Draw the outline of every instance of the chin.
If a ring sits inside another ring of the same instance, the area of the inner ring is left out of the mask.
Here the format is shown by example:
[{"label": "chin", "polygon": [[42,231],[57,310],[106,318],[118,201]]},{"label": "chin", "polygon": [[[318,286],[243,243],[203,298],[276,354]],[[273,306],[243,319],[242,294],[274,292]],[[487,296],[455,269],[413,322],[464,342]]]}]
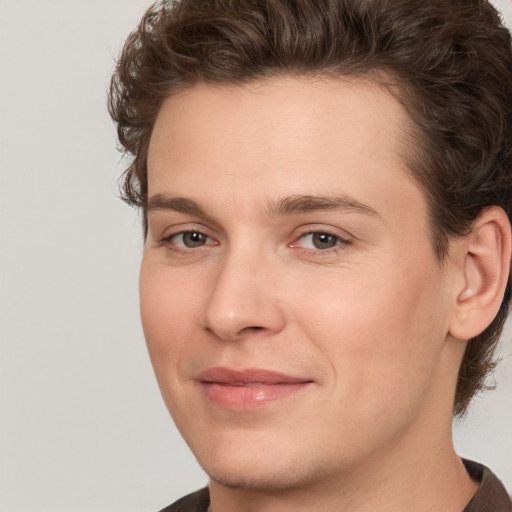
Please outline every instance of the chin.
[{"label": "chin", "polygon": [[255,468],[253,464],[245,467],[236,469],[232,467],[210,467],[202,466],[205,471],[211,480],[223,486],[235,489],[241,489],[258,492],[274,493],[283,492],[299,488],[306,488],[322,480],[318,471],[311,471],[304,467],[297,464],[284,468],[278,462],[274,461],[274,467],[270,468],[266,467],[261,467]]},{"label": "chin", "polygon": [[261,447],[253,450],[248,445],[245,449],[241,448],[220,450],[202,457],[197,454],[198,462],[211,479],[219,484],[230,488],[269,492],[283,492],[293,489],[306,488],[324,480],[329,474],[328,464],[320,457],[311,454],[295,453],[274,447]]}]

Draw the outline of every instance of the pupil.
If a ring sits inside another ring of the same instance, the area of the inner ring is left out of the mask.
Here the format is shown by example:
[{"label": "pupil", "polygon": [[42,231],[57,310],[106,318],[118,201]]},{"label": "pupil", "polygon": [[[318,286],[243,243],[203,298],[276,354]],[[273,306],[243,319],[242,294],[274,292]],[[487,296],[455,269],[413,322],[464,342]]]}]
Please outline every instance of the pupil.
[{"label": "pupil", "polygon": [[190,248],[191,247],[195,247],[202,246],[204,243],[205,237],[202,233],[196,232],[188,232],[183,234],[183,241],[185,245],[186,246]]},{"label": "pupil", "polygon": [[336,246],[337,242],[337,238],[331,234],[325,233],[314,233],[313,236],[313,243],[317,249],[327,249]]}]

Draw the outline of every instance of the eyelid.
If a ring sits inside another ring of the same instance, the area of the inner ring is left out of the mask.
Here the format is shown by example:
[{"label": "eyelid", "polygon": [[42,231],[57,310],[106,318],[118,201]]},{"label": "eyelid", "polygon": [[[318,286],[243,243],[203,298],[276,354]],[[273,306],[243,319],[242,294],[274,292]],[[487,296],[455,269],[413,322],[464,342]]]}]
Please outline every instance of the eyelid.
[{"label": "eyelid", "polygon": [[221,225],[213,218],[207,216],[185,213],[178,211],[154,210],[147,216],[148,226],[148,234],[152,234],[154,239],[163,238],[163,234],[166,233],[171,229],[188,230],[190,225],[192,230],[196,229],[215,238],[223,231]]},{"label": "eyelid", "polygon": [[185,249],[190,250],[195,249],[209,245],[217,245],[217,242],[212,238],[206,234],[198,230],[183,230],[178,232],[172,233],[165,237],[164,236],[163,242],[170,243],[171,240],[177,237],[185,235],[189,233],[195,233],[199,234],[204,235],[205,239],[206,239],[204,244],[196,247],[187,247],[183,244],[177,245],[172,245],[181,249]]},{"label": "eyelid", "polygon": [[346,231],[336,227],[321,225],[306,225],[300,227],[296,230],[298,233],[294,235],[294,240],[297,240],[301,238],[311,234],[322,233],[328,234],[336,237],[343,241],[348,242],[355,240],[356,237],[352,235]]},{"label": "eyelid", "polygon": [[[304,226],[294,238],[293,242],[289,244],[289,247],[296,249],[301,249],[316,255],[324,255],[324,256],[344,250],[354,242],[355,238],[343,230],[334,227],[316,226]],[[306,237],[315,234],[326,234],[335,237],[338,242],[332,247],[323,249],[311,247],[304,247],[300,244]]]},{"label": "eyelid", "polygon": [[213,238],[213,230],[204,224],[195,220],[168,218],[163,217],[162,219],[154,223],[154,228],[155,238],[162,238],[169,237],[173,235],[185,232],[196,231],[204,234]]},{"label": "eyelid", "polygon": [[[182,223],[171,226],[167,226],[163,231],[161,235],[155,237],[155,243],[159,246],[166,246],[171,247],[177,250],[181,249],[187,251],[200,249],[202,247],[207,246],[218,245],[219,242],[212,230],[203,225],[194,223]],[[171,242],[173,238],[188,233],[199,233],[205,236],[207,240],[203,246],[199,246],[195,248],[190,248],[173,244]]]}]

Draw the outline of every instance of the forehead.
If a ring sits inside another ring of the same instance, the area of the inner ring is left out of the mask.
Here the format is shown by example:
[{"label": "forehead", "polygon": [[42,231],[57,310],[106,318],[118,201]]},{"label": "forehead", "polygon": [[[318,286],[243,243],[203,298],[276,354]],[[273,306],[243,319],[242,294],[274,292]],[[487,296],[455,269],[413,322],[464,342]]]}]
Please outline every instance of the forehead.
[{"label": "forehead", "polygon": [[403,158],[410,121],[402,107],[388,91],[371,80],[327,80],[285,77],[238,86],[216,86],[200,84],[169,97],[164,103],[156,120],[149,148],[148,169],[149,196],[165,193],[198,199],[221,197],[224,202],[228,195],[244,198],[239,207],[250,207],[251,202],[267,199],[271,196],[348,194],[360,200],[381,203],[382,209],[392,208],[392,204],[386,204],[397,192],[396,185],[414,187]]}]

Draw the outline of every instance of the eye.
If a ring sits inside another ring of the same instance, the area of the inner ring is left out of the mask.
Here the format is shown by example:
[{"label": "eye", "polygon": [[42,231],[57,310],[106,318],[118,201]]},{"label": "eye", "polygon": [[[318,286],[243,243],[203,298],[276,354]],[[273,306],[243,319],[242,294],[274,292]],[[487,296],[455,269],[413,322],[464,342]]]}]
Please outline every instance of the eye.
[{"label": "eye", "polygon": [[185,231],[171,235],[164,240],[175,247],[190,249],[201,247],[208,244],[214,244],[215,242],[209,237],[203,233],[196,231],[190,230],[192,231]]},{"label": "eye", "polygon": [[303,245],[313,246],[312,248],[320,250],[330,249],[334,247],[340,243],[340,238],[332,234],[325,232],[316,232],[307,234],[303,238]]},{"label": "eye", "polygon": [[299,237],[296,242],[295,241],[291,246],[318,251],[328,251],[336,248],[341,245],[349,245],[351,241],[336,234],[321,230],[315,231],[308,232]]}]

